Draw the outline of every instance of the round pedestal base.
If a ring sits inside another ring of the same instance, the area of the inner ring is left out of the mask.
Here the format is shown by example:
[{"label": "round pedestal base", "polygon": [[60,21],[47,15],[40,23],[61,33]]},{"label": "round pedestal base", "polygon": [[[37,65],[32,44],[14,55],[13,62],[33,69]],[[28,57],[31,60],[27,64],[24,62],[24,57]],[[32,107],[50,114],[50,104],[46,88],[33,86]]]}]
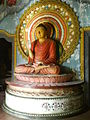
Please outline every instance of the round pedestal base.
[{"label": "round pedestal base", "polygon": [[78,114],[82,112],[85,107],[81,108],[77,109],[79,110],[74,110],[72,113],[72,111],[68,113],[68,112],[61,114],[63,113],[53,114],[32,114],[24,112],[24,113],[17,111],[14,110],[10,108],[9,108],[4,102],[2,107],[5,112],[13,116],[26,119],[32,119],[33,120],[35,118],[36,119],[37,117],[37,120],[38,120],[39,117],[39,120],[40,120],[40,118],[44,120],[45,117],[45,120],[46,120],[47,117],[47,120],[57,119],[58,120],[58,118],[63,118],[73,116]]},{"label": "round pedestal base", "polygon": [[28,87],[26,88],[25,89],[26,85],[22,87],[14,84],[9,84],[6,91],[5,96],[5,102],[3,105],[3,109],[8,113],[16,116],[19,117],[27,118],[32,117],[55,117],[57,116],[62,117],[69,116],[73,114],[75,114],[79,112],[83,109],[84,103],[84,94],[82,86],[83,85],[82,82],[77,84],[73,84],[73,81],[71,86],[71,83],[66,85],[60,86],[58,88],[54,86],[54,89],[53,86],[51,86],[46,89],[45,87],[38,89],[40,88],[32,88]]}]

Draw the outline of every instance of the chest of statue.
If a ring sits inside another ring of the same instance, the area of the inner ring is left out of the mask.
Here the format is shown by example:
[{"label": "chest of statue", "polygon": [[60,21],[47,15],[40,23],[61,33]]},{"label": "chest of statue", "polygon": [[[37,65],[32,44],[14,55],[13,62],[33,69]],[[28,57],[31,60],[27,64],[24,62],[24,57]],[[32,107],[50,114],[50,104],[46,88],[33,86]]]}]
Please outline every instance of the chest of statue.
[{"label": "chest of statue", "polygon": [[36,60],[43,60],[49,57],[50,52],[50,48],[51,42],[47,40],[42,43],[43,44],[39,43],[38,39],[34,47],[35,59]]}]

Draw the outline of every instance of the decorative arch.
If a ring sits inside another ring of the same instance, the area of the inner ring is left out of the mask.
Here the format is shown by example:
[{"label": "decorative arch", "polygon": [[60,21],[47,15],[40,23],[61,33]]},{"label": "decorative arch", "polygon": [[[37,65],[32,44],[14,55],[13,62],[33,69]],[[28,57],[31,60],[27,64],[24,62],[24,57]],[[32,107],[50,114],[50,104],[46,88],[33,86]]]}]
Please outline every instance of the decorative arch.
[{"label": "decorative arch", "polygon": [[[85,74],[84,76],[85,72],[85,32],[86,32],[90,31],[90,26],[86,27],[83,27],[80,29],[81,33],[81,37],[80,48],[81,46],[80,51],[80,57],[81,69],[80,67],[81,71],[81,79],[84,80],[85,78]],[[88,63],[87,62],[87,64],[88,64]],[[88,70],[88,72],[89,72],[89,71]],[[87,74],[88,74],[88,73],[87,72]]]},{"label": "decorative arch", "polygon": [[[54,1],[56,0],[45,0],[41,1],[41,0],[32,5],[25,11],[20,20],[20,24],[17,27],[16,31],[16,35],[17,45],[22,55],[27,59],[28,59],[28,49],[30,48],[31,44],[32,41],[36,40],[35,31],[35,29],[39,24],[44,23],[48,23],[52,25],[54,29],[54,34],[53,39],[59,41],[62,45],[64,49],[62,56],[60,56],[59,63],[61,64],[67,60],[73,53],[78,43],[79,39],[79,25],[78,18],[72,8],[68,7],[70,6],[63,2],[61,2],[60,0]],[[53,33],[53,30],[52,31]]]}]

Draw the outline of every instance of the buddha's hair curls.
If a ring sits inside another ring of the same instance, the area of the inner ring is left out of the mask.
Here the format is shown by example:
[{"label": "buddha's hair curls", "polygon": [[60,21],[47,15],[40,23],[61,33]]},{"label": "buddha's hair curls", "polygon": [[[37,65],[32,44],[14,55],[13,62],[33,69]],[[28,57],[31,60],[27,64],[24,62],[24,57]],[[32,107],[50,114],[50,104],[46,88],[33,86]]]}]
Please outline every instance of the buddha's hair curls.
[{"label": "buddha's hair curls", "polygon": [[47,31],[47,29],[45,25],[41,24],[40,24],[35,28],[42,27]]}]

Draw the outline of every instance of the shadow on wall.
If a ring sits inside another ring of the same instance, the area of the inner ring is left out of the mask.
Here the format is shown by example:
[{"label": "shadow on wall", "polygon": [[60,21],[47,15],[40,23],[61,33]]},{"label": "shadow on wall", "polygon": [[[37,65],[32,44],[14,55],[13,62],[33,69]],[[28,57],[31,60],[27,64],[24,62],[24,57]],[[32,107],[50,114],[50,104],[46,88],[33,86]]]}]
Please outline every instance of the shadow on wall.
[{"label": "shadow on wall", "polygon": [[11,43],[6,41],[5,39],[1,38],[0,41],[0,84],[4,86],[5,86],[5,78],[6,78],[11,76],[12,64],[12,44]]}]

